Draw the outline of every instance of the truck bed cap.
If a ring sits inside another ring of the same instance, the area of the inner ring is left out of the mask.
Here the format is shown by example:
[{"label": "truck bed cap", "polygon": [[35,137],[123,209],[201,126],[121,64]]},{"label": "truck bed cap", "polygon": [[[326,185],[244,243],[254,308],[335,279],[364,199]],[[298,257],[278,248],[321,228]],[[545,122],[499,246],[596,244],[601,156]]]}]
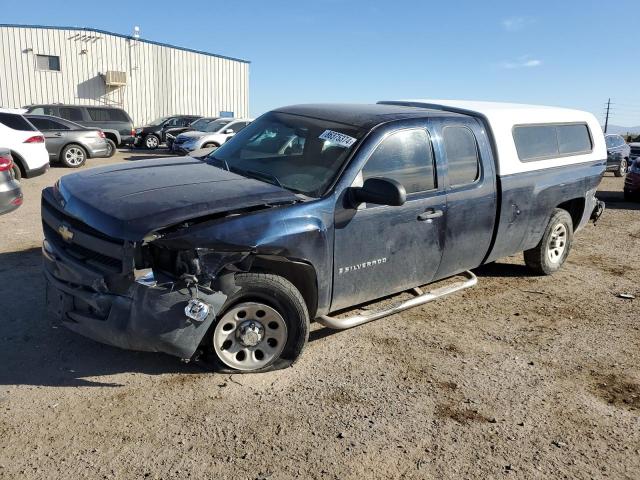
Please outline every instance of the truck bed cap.
[{"label": "truck bed cap", "polygon": [[[557,107],[511,103],[457,100],[419,99],[377,102],[382,105],[411,106],[475,116],[483,120],[493,137],[497,159],[498,175],[505,175],[554,167],[562,165],[592,161],[601,161],[607,158],[604,137],[599,123],[592,113],[583,111]],[[586,154],[535,161],[520,162],[513,138],[513,127],[520,125],[550,124],[551,123],[586,123],[591,131],[593,147],[592,152]]]}]

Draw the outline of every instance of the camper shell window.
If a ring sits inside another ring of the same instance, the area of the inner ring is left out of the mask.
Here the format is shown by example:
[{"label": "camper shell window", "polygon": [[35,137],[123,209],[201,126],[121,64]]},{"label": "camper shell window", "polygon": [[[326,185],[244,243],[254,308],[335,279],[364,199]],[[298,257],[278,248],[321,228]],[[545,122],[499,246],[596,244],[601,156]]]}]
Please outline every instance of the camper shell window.
[{"label": "camper shell window", "polygon": [[587,123],[572,123],[570,124],[552,124],[518,125],[513,128],[513,136],[519,159],[525,162],[591,153],[593,149],[593,142]]}]

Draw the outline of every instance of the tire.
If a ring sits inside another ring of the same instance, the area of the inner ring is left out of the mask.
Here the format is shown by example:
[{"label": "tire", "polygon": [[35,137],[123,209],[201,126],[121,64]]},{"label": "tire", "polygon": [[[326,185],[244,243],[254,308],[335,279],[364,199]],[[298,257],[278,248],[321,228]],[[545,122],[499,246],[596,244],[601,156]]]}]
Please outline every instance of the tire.
[{"label": "tire", "polygon": [[153,134],[149,134],[145,136],[144,140],[144,144],[147,149],[152,150],[156,149],[160,146],[160,141],[159,137]]},{"label": "tire", "polygon": [[237,373],[247,373],[281,369],[292,365],[300,356],[308,340],[310,324],[306,304],[300,293],[293,284],[284,278],[273,274],[253,273],[244,273],[235,275],[235,283],[240,289],[228,298],[217,322],[213,325],[208,337],[211,342],[211,351],[216,358],[216,366],[218,370],[231,371]]},{"label": "tire", "polygon": [[566,210],[560,209],[554,209],[553,213],[548,223],[543,236],[537,246],[524,252],[524,259],[527,266],[531,271],[539,275],[550,275],[559,270],[566,260],[572,246],[573,230],[573,224],[571,216]]},{"label": "tire", "polygon": [[66,167],[71,168],[78,168],[82,166],[86,163],[87,154],[83,147],[77,144],[69,144],[63,148],[60,156],[60,160]]},{"label": "tire", "polygon": [[13,173],[14,179],[19,181],[20,180],[22,179],[22,173],[18,165],[14,161],[12,169]]},{"label": "tire", "polygon": [[218,148],[221,146],[216,143],[212,142],[208,143],[206,143],[201,147],[204,148]]},{"label": "tire", "polygon": [[117,148],[116,143],[112,140],[107,138],[105,140],[107,144],[109,149],[106,158],[110,158],[114,156],[116,152]]},{"label": "tire", "polygon": [[627,170],[627,161],[626,159],[622,159],[619,166],[618,167],[614,172],[615,177],[622,177],[626,174]]}]

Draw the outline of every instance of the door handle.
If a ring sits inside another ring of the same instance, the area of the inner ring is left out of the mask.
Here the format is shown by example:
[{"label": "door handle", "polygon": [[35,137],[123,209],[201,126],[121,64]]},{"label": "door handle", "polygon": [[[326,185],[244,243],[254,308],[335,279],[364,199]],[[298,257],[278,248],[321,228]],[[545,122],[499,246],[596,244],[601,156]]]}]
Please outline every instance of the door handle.
[{"label": "door handle", "polygon": [[418,221],[423,221],[430,220],[444,216],[443,215],[443,211],[441,210],[436,210],[432,208],[428,208],[425,212],[417,216]]},{"label": "door handle", "polygon": [[61,137],[62,135],[62,133],[58,132],[59,133],[54,133],[53,136],[57,137]]}]

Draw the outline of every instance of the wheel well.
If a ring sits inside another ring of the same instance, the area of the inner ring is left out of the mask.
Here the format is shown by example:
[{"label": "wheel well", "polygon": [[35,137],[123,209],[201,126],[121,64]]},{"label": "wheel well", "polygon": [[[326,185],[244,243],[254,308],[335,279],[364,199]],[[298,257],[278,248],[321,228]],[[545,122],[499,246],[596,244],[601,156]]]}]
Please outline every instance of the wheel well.
[{"label": "wheel well", "polygon": [[257,256],[252,263],[251,272],[269,273],[281,276],[291,282],[298,290],[305,301],[309,314],[310,318],[314,318],[317,310],[318,296],[317,282],[315,270],[312,265],[302,262],[288,259],[284,257],[270,256]]},{"label": "wheel well", "polygon": [[10,150],[10,152],[14,161],[17,165],[20,170],[22,177],[26,177],[27,170],[26,172],[26,166],[24,160],[19,154],[12,150]]},{"label": "wheel well", "polygon": [[213,145],[219,147],[220,147],[219,143],[214,141],[208,141],[210,142],[206,142],[203,144],[203,148],[206,148],[207,145]]},{"label": "wheel well", "polygon": [[114,133],[110,132],[104,132],[105,137],[108,139],[112,140],[116,145],[117,147],[119,142],[117,137]]},{"label": "wheel well", "polygon": [[585,205],[585,198],[576,198],[571,200],[564,202],[558,205],[557,208],[562,209],[568,212],[572,219],[574,231],[576,229],[582,219],[584,213]]}]

